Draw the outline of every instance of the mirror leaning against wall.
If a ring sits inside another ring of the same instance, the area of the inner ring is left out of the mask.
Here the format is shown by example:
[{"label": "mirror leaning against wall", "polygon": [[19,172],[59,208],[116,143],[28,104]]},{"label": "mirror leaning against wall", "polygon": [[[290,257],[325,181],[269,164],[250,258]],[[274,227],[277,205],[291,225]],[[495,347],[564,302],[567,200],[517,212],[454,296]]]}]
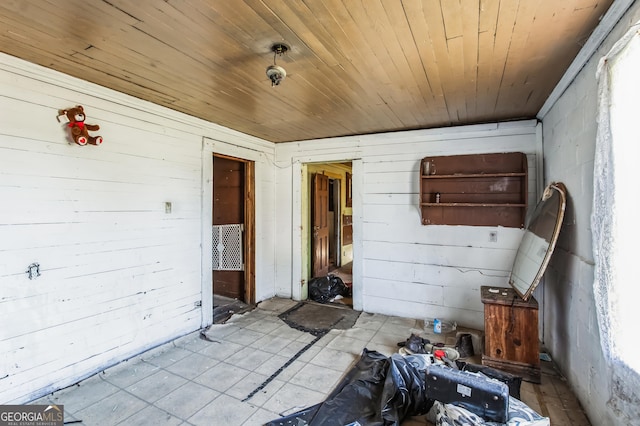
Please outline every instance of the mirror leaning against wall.
[{"label": "mirror leaning against wall", "polygon": [[519,296],[526,301],[531,295],[542,278],[555,247],[563,220],[566,207],[566,187],[561,183],[553,182],[546,187],[541,199],[530,218],[520,245],[517,251],[509,281],[509,283]]}]

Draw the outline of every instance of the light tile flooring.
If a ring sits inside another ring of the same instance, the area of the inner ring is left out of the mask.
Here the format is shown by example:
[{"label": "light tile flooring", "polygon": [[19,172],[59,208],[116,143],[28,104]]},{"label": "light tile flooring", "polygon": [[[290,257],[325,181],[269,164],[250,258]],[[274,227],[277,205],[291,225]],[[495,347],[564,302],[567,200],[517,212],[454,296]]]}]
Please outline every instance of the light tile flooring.
[{"label": "light tile flooring", "polygon": [[[206,334],[211,341],[201,339],[197,331],[104,371],[73,386],[37,400],[34,404],[64,404],[66,423],[89,425],[259,425],[322,401],[358,358],[365,347],[389,356],[398,350],[397,343],[406,339],[420,325],[419,321],[376,314],[363,313],[353,328],[346,330],[333,330],[318,341],[251,397],[246,399],[299,351],[314,339],[313,335],[290,328],[277,316],[297,303],[287,299],[271,299],[261,303],[252,312],[234,316],[225,324],[212,326]],[[590,425],[564,380],[549,369],[544,373],[541,386],[523,382],[521,392],[523,401],[540,413],[551,418],[552,425]],[[422,416],[406,420],[403,425],[424,425],[427,421]]]}]

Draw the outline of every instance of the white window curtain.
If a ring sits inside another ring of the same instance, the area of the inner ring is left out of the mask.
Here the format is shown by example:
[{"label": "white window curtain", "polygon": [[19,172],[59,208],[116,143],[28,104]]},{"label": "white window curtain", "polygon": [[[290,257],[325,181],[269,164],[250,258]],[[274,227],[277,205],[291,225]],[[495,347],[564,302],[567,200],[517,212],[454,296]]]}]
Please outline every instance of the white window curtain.
[{"label": "white window curtain", "polygon": [[602,349],[606,359],[613,368],[614,375],[631,380],[637,384],[640,370],[640,358],[638,354],[639,338],[635,330],[640,319],[636,305],[640,296],[640,273],[638,256],[640,243],[640,224],[636,218],[640,212],[640,191],[638,187],[640,167],[640,116],[638,104],[640,100],[640,22],[634,25],[599,62],[597,73],[598,87],[598,123],[594,162],[594,194],[591,220],[595,266],[594,279],[594,292]]}]

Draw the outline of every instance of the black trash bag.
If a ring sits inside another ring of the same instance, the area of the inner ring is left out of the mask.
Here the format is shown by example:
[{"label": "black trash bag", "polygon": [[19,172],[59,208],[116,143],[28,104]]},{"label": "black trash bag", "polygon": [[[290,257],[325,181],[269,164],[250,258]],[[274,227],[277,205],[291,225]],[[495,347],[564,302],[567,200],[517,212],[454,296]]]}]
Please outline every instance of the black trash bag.
[{"label": "black trash bag", "polygon": [[332,300],[339,295],[349,297],[352,289],[345,285],[341,278],[330,274],[326,276],[312,278],[309,283],[309,297],[314,301],[321,303],[326,303]]},{"label": "black trash bag", "polygon": [[410,361],[408,357],[404,358],[399,355],[395,355],[389,358],[377,352],[364,349],[362,357],[330,394],[325,401],[295,413],[269,422],[265,426],[305,425],[314,426],[342,426],[356,423],[362,426],[385,426],[390,425],[399,426],[405,417],[424,414],[432,407],[434,400],[424,400],[425,378],[424,370]]},{"label": "black trash bag", "polygon": [[418,363],[412,362],[412,359],[421,360],[420,356],[408,356],[404,357],[398,354],[393,354],[390,358],[390,363],[382,395],[382,411],[383,425],[400,425],[403,420],[408,417],[426,414],[431,408],[434,403],[434,399],[428,399],[426,395],[425,373],[426,365],[423,361]]},{"label": "black trash bag", "polygon": [[388,368],[389,362],[387,357],[377,352],[364,349],[361,358],[339,383],[323,402],[265,424],[265,426],[316,425],[345,425],[357,420],[364,425],[382,425],[381,418],[378,407]]},{"label": "black trash bag", "polygon": [[456,364],[460,370],[472,372],[479,372],[489,377],[507,384],[509,389],[509,395],[519,400],[520,400],[520,392],[522,377],[489,367],[475,364],[472,364],[457,360]]}]

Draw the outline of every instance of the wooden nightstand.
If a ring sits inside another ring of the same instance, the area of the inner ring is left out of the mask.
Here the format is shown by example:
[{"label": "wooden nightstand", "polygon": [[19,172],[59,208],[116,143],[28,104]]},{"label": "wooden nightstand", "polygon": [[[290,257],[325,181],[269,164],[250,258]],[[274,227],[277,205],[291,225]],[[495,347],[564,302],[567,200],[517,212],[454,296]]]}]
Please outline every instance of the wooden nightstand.
[{"label": "wooden nightstand", "polygon": [[540,384],[540,371],[538,325],[538,302],[531,296],[526,302],[511,288],[505,288],[481,286],[481,299],[484,305],[485,343],[485,349],[482,359],[482,364],[521,376],[524,380]]}]

